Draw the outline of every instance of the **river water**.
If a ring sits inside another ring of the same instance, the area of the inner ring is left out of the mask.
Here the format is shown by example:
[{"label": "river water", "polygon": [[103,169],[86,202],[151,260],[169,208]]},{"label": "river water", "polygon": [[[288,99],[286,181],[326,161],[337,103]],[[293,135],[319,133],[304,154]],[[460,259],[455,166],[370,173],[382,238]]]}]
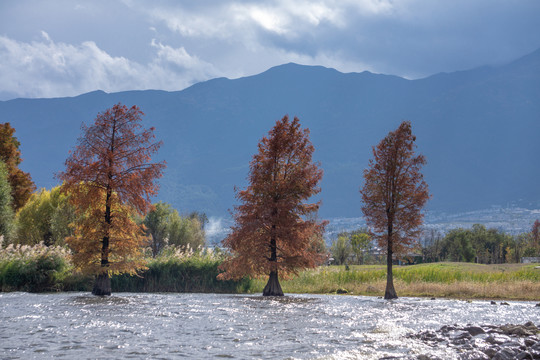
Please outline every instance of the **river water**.
[{"label": "river water", "polygon": [[110,297],[101,298],[82,293],[37,294],[19,293],[0,293],[0,359],[60,358],[77,359],[114,358],[157,359],[185,358],[278,359],[377,359],[387,356],[402,356],[413,359],[421,355],[436,356],[445,359],[458,358],[458,350],[446,347],[434,348],[406,335],[425,330],[435,330],[444,325],[460,324],[497,325],[508,323],[521,324],[530,321],[540,325],[540,308],[531,302],[509,302],[510,306],[492,305],[487,301],[434,300],[413,298],[401,298],[393,302],[371,297],[315,295],[295,295],[271,299],[252,295],[195,294],[146,294],[118,293]]}]

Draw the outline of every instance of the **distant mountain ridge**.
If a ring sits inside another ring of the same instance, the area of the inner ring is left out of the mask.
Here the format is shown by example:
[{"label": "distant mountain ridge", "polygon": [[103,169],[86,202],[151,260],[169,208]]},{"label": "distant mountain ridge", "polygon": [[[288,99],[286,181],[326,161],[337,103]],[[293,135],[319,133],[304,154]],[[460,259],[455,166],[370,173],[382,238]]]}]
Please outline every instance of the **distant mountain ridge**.
[{"label": "distant mountain ridge", "polygon": [[52,174],[61,170],[69,151],[75,144],[82,122],[91,123],[98,113],[119,102],[138,105],[146,115],[143,121],[156,128],[156,136],[165,142],[158,156],[169,163],[157,199],[166,201],[182,211],[199,210],[214,216],[223,216],[235,203],[233,186],[245,187],[250,161],[258,142],[283,115],[298,116],[303,126],[310,128],[316,158],[324,170],[321,217],[360,216],[360,198],[358,190],[362,183],[362,172],[371,156],[371,148],[403,120],[411,120],[420,152],[426,156],[428,162],[424,172],[433,197],[428,206],[433,210],[462,211],[519,202],[521,206],[540,207],[540,169],[538,158],[540,151],[540,50],[500,67],[486,67],[451,73],[442,73],[418,80],[407,80],[396,76],[375,74],[368,72],[346,74],[320,66],[307,66],[291,63],[275,67],[257,75],[232,80],[219,78],[196,84],[182,91],[170,92],[154,90],[107,93],[96,91],[75,97],[47,99],[18,99],[0,102],[0,122],[11,122],[22,145],[23,169],[30,172],[38,187],[51,187],[57,183]]}]

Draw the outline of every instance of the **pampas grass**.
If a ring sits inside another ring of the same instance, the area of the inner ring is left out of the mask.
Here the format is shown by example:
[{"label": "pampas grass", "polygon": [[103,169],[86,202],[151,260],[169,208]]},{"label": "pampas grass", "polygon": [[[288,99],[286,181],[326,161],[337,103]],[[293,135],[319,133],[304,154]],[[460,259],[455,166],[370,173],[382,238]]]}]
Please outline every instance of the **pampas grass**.
[{"label": "pampas grass", "polygon": [[72,266],[70,262],[71,257],[70,253],[67,249],[60,247],[48,247],[41,243],[33,246],[9,244],[6,248],[0,248],[0,291],[27,291],[34,292],[53,291],[61,289],[63,280],[69,276],[69,271]]},{"label": "pampas grass", "polygon": [[[540,300],[540,270],[529,264],[509,264],[487,265],[464,263],[434,263],[408,266],[394,266],[394,285],[399,296],[417,296],[468,299]],[[261,293],[267,281],[267,276],[256,279],[244,279],[240,281],[218,281],[219,267],[225,256],[219,249],[180,247],[171,246],[164,249],[158,257],[152,259],[150,250],[146,252],[148,269],[137,276],[121,275],[112,277],[112,292],[203,292],[226,293]],[[0,290],[40,292],[47,291],[90,291],[93,280],[92,276],[77,273],[71,261],[71,251],[62,247],[48,247],[42,244],[32,246],[11,244],[4,248],[0,247]],[[303,271],[287,280],[280,280],[284,293],[313,293],[326,294],[346,291],[350,294],[376,296],[384,295],[386,280],[386,267],[379,265],[325,266]]]},{"label": "pampas grass", "polygon": [[223,253],[217,249],[202,248],[194,249],[190,248],[166,247],[158,257],[148,260],[148,270],[136,276],[123,275],[113,277],[111,285],[114,292],[196,292],[229,293],[248,292],[251,286],[251,279],[246,279],[239,281],[220,281],[216,279],[219,272],[218,267],[223,260]]}]

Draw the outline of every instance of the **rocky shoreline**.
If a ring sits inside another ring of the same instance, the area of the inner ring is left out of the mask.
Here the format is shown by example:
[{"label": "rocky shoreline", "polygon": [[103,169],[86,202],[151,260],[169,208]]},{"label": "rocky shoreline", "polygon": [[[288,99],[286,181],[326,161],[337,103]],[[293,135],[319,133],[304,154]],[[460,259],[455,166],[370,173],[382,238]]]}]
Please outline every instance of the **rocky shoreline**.
[{"label": "rocky shoreline", "polygon": [[[411,338],[419,339],[431,346],[436,347],[446,346],[455,348],[461,359],[468,360],[485,360],[540,359],[540,330],[533,322],[528,322],[523,325],[516,325],[510,324],[498,326],[490,325],[486,325],[478,326],[469,324],[465,326],[444,326],[436,331],[426,331],[416,334],[410,335]],[[422,360],[435,359],[429,356],[421,355],[416,358]]]}]

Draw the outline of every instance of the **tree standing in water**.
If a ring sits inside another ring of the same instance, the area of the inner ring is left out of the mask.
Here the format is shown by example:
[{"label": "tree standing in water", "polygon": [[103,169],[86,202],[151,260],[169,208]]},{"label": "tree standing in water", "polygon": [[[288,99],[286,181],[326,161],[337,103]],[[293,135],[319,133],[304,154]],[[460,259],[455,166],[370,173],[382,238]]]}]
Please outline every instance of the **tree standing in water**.
[{"label": "tree standing in water", "polygon": [[318,185],[324,172],[311,160],[314,148],[309,139],[309,130],[300,128],[299,120],[295,117],[292,123],[286,115],[282,120],[278,121],[268,135],[261,140],[258,146],[258,153],[254,155],[250,164],[249,185],[246,190],[238,191],[236,197],[243,203],[235,208],[234,218],[236,223],[232,228],[232,232],[223,242],[223,246],[231,251],[231,257],[223,263],[222,268],[225,272],[219,275],[219,279],[238,279],[244,276],[269,276],[268,282],[263,291],[263,296],[282,296],[283,292],[279,283],[279,275],[296,274],[298,270],[317,266],[322,260],[322,255],[317,252],[313,242],[320,238],[326,223],[317,221],[314,215],[318,210],[320,203],[304,203],[312,196],[320,192]]},{"label": "tree standing in water", "polygon": [[416,137],[412,134],[410,121],[403,121],[396,131],[389,133],[373,150],[373,159],[370,159],[368,168],[364,170],[365,184],[360,191],[364,205],[362,209],[368,225],[372,230],[380,245],[387,252],[387,282],[384,299],[391,299],[398,298],[393,283],[392,262],[394,254],[398,255],[403,254],[408,250],[420,234],[420,227],[423,222],[423,216],[421,210],[429,198],[428,187],[420,171],[422,166],[426,163],[425,156],[414,154]]},{"label": "tree standing in water", "polygon": [[75,226],[75,235],[66,240],[74,253],[73,259],[76,266],[85,273],[97,275],[92,293],[96,295],[111,295],[110,274],[133,273],[145,267],[142,258],[142,246],[147,240],[142,228],[134,222],[134,214],[144,215],[151,207],[150,196],[155,195],[159,187],[153,181],[161,176],[165,163],[150,163],[151,157],[161,146],[161,142],[154,142],[153,128],[143,129],[140,118],[143,114],[137,106],[129,107],[118,104],[97,116],[92,127],[82,126],[83,135],[78,139],[78,145],[66,161],[66,170],[57,176],[64,181],[63,190],[69,194],[79,216]]}]

